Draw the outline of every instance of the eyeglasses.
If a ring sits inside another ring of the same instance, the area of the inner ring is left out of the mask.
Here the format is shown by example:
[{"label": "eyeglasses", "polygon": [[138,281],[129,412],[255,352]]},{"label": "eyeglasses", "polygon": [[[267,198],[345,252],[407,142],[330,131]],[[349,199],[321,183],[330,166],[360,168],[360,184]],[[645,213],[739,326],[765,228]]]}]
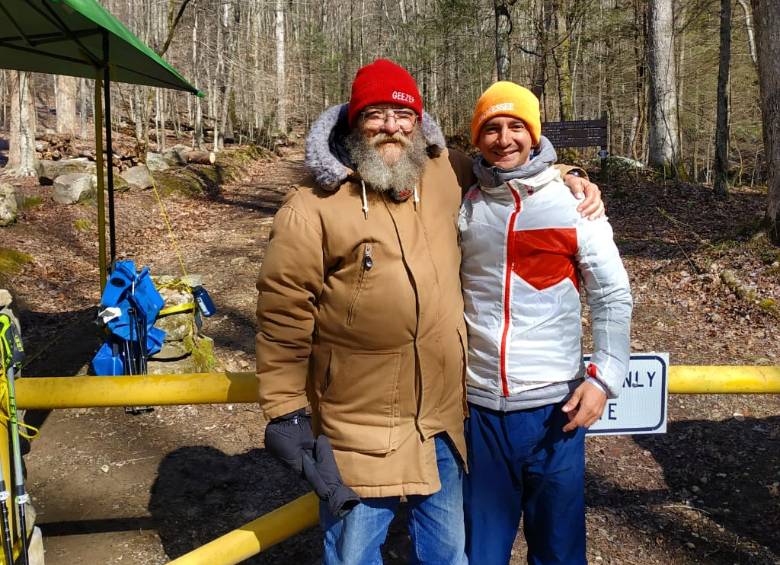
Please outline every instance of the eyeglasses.
[{"label": "eyeglasses", "polygon": [[364,124],[368,127],[374,129],[379,129],[386,123],[388,119],[393,118],[400,129],[407,131],[411,129],[415,124],[417,119],[417,114],[412,110],[406,109],[374,108],[364,109],[361,114]]}]

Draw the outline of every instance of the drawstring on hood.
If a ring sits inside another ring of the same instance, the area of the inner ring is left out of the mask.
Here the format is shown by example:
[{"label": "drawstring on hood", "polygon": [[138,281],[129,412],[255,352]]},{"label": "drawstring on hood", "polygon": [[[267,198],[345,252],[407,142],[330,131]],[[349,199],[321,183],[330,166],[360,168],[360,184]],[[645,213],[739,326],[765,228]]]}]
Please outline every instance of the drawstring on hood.
[{"label": "drawstring on hood", "polygon": [[365,220],[368,216],[368,203],[365,183],[361,178],[362,196],[362,211],[363,209]]},{"label": "drawstring on hood", "polygon": [[539,146],[531,153],[529,161],[523,165],[510,169],[503,169],[491,165],[480,156],[474,160],[473,169],[480,186],[487,188],[496,188],[510,180],[533,177],[557,162],[557,155],[550,141],[545,137],[541,135]]}]

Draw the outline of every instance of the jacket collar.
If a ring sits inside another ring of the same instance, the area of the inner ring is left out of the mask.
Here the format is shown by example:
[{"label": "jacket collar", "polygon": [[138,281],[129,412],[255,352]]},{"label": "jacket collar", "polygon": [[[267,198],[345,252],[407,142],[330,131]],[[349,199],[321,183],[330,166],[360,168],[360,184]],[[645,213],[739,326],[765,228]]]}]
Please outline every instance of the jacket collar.
[{"label": "jacket collar", "polygon": [[[317,183],[325,190],[336,191],[354,172],[354,167],[344,144],[344,140],[349,130],[347,123],[347,104],[334,106],[324,111],[313,124],[306,139],[305,150],[305,164]],[[438,157],[446,147],[446,142],[440,127],[430,115],[424,112],[421,122],[422,132],[426,140],[429,158]]]},{"label": "jacket collar", "polygon": [[486,186],[477,184],[476,188],[484,193],[500,200],[512,200],[510,193],[515,192],[519,195],[521,200],[527,199],[540,191],[552,182],[561,179],[559,170],[552,166],[547,166],[545,169],[530,177],[508,179],[503,183],[497,186]]}]

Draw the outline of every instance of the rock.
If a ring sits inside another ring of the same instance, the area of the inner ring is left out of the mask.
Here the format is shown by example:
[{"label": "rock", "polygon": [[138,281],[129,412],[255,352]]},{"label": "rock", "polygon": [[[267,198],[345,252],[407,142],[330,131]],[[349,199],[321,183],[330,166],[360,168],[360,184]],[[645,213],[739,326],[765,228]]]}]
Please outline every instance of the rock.
[{"label": "rock", "polygon": [[154,180],[147,165],[138,165],[125,170],[120,176],[125,180],[126,180],[131,187],[142,189],[146,189],[153,186]]},{"label": "rock", "polygon": [[147,373],[151,375],[170,374],[185,374],[198,372],[196,362],[192,355],[187,357],[173,361],[163,361],[150,359],[147,364]]},{"label": "rock", "polygon": [[643,169],[645,165],[641,162],[627,157],[612,155],[607,157],[607,167],[611,170],[624,170]]},{"label": "rock", "polygon": [[[113,178],[114,192],[124,192],[130,189],[130,186],[126,180],[121,176],[115,168]],[[108,189],[108,181],[107,174],[104,174],[104,185],[107,191]]]},{"label": "rock", "polygon": [[55,201],[61,204],[73,204],[90,197],[95,194],[96,182],[96,177],[89,173],[72,173],[59,176],[55,179],[54,184],[53,197]]},{"label": "rock", "polygon": [[195,320],[195,308],[194,299],[189,287],[182,284],[181,279],[166,275],[155,277],[155,283],[164,301],[163,310],[169,308],[182,305],[189,305],[191,309],[176,313],[159,316],[154,325],[166,332],[165,341],[180,341],[186,338],[192,338],[197,331]]},{"label": "rock", "polygon": [[192,288],[203,285],[203,279],[202,275],[198,274],[192,274],[192,273],[182,277],[181,281],[185,284]]},{"label": "rock", "polygon": [[161,350],[149,358],[156,361],[165,361],[181,359],[190,355],[192,351],[193,343],[192,339],[182,340],[176,341],[165,341],[162,346]]},{"label": "rock", "polygon": [[44,565],[45,561],[43,544],[42,539],[42,534],[40,528],[34,525],[32,536],[31,536],[28,548],[28,561],[30,565]]},{"label": "rock", "polygon": [[195,361],[196,368],[198,372],[210,372],[214,370],[217,364],[217,361],[214,355],[214,343],[213,339],[205,336],[196,336],[194,342],[192,352],[192,356]]},{"label": "rock", "polygon": [[11,294],[8,290],[4,289],[0,289],[0,308],[4,308],[8,306],[12,303],[13,299]]},{"label": "rock", "polygon": [[93,174],[97,171],[95,163],[85,158],[75,158],[73,159],[65,159],[56,161],[48,160],[39,160],[37,164],[37,170],[39,181],[41,185],[51,185],[57,177],[68,174],[79,173],[88,173]]},{"label": "rock", "polygon": [[154,323],[156,327],[166,332],[165,338],[165,342],[174,341],[180,341],[193,335],[195,331],[193,312],[190,311],[179,314],[174,314],[161,317]]},{"label": "rock", "polygon": [[169,164],[165,159],[162,154],[158,153],[150,152],[146,152],[146,165],[150,171],[160,171],[165,170],[169,168]]},{"label": "rock", "polygon": [[[161,351],[150,358],[148,372],[150,374],[168,374],[194,372],[210,372],[216,367],[216,360],[213,351],[214,342],[210,337],[197,335],[193,337],[187,337],[177,342],[166,342]],[[151,366],[153,362],[158,370],[156,373],[152,373]]]},{"label": "rock", "polygon": [[165,162],[170,166],[182,166],[186,164],[186,159],[184,156],[185,153],[191,150],[189,147],[179,144],[177,144],[163,152],[162,157]]},{"label": "rock", "polygon": [[159,279],[157,280],[158,286],[158,291],[163,299],[164,300],[164,304],[163,308],[185,304],[193,302],[193,297],[191,293],[188,289],[175,287],[171,288],[162,286],[164,283]]},{"label": "rock", "polygon": [[7,226],[15,222],[18,211],[17,201],[15,188],[9,184],[0,183],[0,226]]}]

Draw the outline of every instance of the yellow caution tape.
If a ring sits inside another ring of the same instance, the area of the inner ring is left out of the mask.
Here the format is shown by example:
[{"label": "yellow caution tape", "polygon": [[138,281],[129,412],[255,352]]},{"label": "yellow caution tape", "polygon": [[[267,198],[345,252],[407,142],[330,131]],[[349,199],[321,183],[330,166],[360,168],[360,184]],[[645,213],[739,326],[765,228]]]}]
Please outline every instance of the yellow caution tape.
[{"label": "yellow caution tape", "polygon": [[194,311],[196,306],[192,301],[191,303],[185,303],[168,307],[163,309],[158,312],[158,317],[162,317],[173,314],[191,311]]}]

